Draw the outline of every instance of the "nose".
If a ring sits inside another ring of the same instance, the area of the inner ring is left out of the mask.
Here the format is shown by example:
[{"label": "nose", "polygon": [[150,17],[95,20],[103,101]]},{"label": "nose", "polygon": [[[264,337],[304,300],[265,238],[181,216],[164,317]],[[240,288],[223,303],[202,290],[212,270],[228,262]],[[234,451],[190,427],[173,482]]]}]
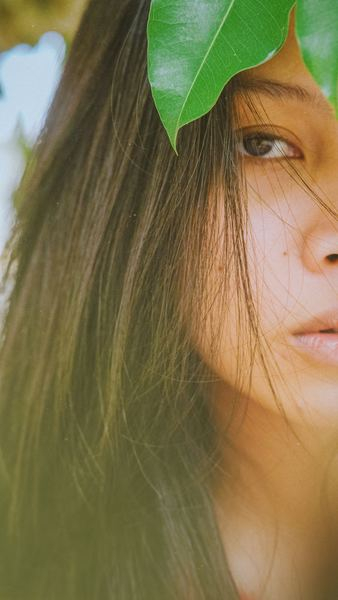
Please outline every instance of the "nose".
[{"label": "nose", "polygon": [[305,235],[303,251],[303,260],[306,268],[313,273],[331,272],[335,269],[338,277],[338,223],[333,223],[331,219],[326,219],[315,226]]},{"label": "nose", "polygon": [[315,191],[324,202],[324,206],[314,203],[308,206],[305,229],[303,229],[303,264],[308,270],[314,273],[324,273],[334,277],[338,284],[338,178],[337,174],[338,154],[338,121],[333,120],[327,128],[329,135],[326,146],[327,150],[316,175],[318,186]]}]

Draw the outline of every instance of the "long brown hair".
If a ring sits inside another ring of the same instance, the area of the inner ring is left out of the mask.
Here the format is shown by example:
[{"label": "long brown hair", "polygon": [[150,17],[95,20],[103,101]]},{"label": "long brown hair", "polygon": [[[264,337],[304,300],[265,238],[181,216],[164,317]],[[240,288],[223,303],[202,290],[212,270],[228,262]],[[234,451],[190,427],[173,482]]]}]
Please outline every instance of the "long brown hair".
[{"label": "long brown hair", "polygon": [[210,189],[221,189],[226,219],[227,241],[224,251],[225,279],[231,262],[248,314],[240,316],[242,327],[251,322],[251,334],[256,335],[245,254],[246,207],[240,189],[233,128],[233,84],[228,85],[212,112],[179,133],[179,157],[172,151],[152,100],[146,73],[146,24],[150,0],[91,0],[72,47],[60,85],[21,188],[17,223],[11,240],[6,284],[12,286],[2,333],[0,360],[1,396],[1,535],[3,547],[0,578],[1,599],[19,600],[153,600],[182,598],[187,587],[193,600],[238,599],[217,527],[209,485],[218,459],[216,438],[205,391],[212,375],[193,347],[184,316],[192,314],[202,322],[205,315],[197,315],[193,305],[202,298],[212,255],[209,224],[218,217]]}]

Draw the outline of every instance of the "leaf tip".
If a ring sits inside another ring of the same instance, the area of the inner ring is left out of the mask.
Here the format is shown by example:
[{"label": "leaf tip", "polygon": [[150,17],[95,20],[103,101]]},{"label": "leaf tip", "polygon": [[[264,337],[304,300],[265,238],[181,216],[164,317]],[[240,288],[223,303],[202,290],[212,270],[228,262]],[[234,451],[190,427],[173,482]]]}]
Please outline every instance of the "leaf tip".
[{"label": "leaf tip", "polygon": [[178,156],[177,145],[177,131],[175,131],[172,133],[170,133],[169,131],[167,132],[169,137],[170,143],[176,155],[177,156]]}]

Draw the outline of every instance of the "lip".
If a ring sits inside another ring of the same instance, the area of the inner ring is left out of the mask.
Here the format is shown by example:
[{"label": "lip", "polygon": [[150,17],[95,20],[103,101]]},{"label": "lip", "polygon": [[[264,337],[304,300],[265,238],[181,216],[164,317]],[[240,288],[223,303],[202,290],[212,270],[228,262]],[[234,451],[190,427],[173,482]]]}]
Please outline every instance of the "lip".
[{"label": "lip", "polygon": [[[292,334],[293,345],[313,358],[327,364],[338,366],[338,307],[325,312],[302,324],[299,329]],[[334,332],[330,333],[329,330],[337,330]]]},{"label": "lip", "polygon": [[301,324],[298,330],[293,333],[293,335],[298,335],[314,333],[318,333],[323,330],[334,329],[338,329],[338,307],[334,307],[316,316],[310,320]]}]

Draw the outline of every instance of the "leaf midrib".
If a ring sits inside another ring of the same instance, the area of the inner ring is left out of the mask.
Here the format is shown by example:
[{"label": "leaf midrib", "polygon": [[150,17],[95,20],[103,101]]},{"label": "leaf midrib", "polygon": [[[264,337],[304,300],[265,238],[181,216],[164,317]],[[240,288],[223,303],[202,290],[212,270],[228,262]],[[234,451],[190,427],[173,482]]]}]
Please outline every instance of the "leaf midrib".
[{"label": "leaf midrib", "polygon": [[177,132],[177,127],[180,122],[181,117],[183,112],[191,93],[191,91],[204,65],[219,34],[219,33],[223,26],[236,0],[232,0],[216,32],[209,47],[208,51],[205,56],[198,70],[197,71],[195,76],[189,89],[176,122],[176,130]]}]

